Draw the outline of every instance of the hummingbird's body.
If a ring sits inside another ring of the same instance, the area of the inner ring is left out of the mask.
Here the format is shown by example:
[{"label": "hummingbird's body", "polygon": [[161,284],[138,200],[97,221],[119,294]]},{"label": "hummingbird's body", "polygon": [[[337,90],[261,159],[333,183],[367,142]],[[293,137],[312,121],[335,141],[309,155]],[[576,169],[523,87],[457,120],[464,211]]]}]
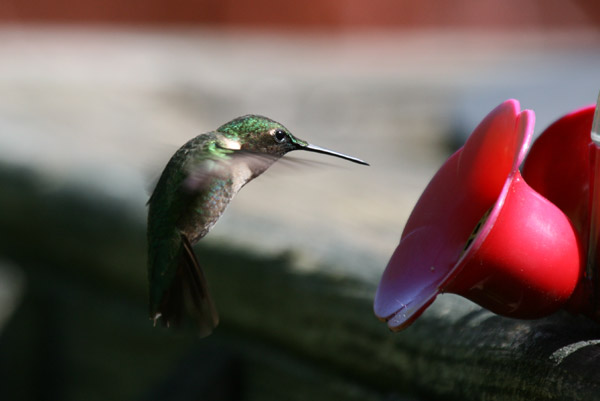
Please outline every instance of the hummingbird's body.
[{"label": "hummingbird's body", "polygon": [[209,334],[218,322],[218,317],[207,288],[205,278],[192,250],[192,245],[206,235],[219,218],[234,195],[248,182],[262,173],[287,152],[298,149],[330,154],[363,164],[363,161],[318,147],[296,138],[282,125],[265,117],[250,115],[238,118],[222,126],[215,131],[200,135],[187,142],[172,157],[165,168],[149,201],[148,224],[148,265],[150,288],[150,316],[154,321],[161,320],[167,325],[179,325],[186,314],[192,317],[198,325],[202,334]]}]

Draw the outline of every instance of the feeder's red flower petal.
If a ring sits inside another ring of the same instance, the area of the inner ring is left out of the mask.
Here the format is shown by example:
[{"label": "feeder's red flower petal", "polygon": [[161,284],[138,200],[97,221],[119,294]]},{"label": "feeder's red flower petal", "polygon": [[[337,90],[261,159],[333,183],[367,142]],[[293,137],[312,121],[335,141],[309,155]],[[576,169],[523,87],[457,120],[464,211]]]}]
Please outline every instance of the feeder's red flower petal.
[{"label": "feeder's red flower petal", "polygon": [[[406,327],[419,316],[440,292],[454,292],[465,296],[498,313],[519,317],[531,317],[551,312],[561,305],[572,293],[580,271],[580,252],[578,240],[571,224],[560,210],[530,188],[521,178],[518,168],[526,154],[533,130],[534,114],[530,111],[520,111],[518,101],[510,100],[498,106],[478,126],[462,148],[449,158],[432,179],[417,203],[404,229],[401,240],[384,273],[376,294],[374,306],[375,314],[392,328],[398,330]],[[563,264],[565,268],[553,268]]]},{"label": "feeder's red flower petal", "polygon": [[534,143],[523,167],[523,176],[530,186],[560,208],[570,219],[582,237],[586,239],[590,216],[590,151],[589,147],[592,143],[590,135],[594,113],[595,105],[592,105],[572,112],[559,119],[547,128]]},{"label": "feeder's red flower petal", "polygon": [[[572,112],[559,119],[547,128],[534,143],[523,167],[523,175],[531,187],[555,204],[569,217],[583,242],[583,254],[593,258],[599,256],[597,252],[588,253],[590,230],[598,230],[592,226],[591,187],[596,149],[592,142],[590,135],[596,105],[591,105]],[[583,313],[596,319],[600,313],[594,304],[597,290],[592,280],[599,272],[587,272],[579,283],[574,295],[569,301],[567,308],[573,312]],[[596,268],[600,265],[597,260],[589,267]],[[597,250],[599,244],[593,245]]]}]

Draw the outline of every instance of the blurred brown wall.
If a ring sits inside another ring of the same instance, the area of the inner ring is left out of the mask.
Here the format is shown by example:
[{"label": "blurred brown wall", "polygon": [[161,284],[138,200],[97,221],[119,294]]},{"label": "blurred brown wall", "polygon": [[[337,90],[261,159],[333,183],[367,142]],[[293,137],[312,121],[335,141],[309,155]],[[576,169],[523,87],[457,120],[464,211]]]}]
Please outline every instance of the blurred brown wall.
[{"label": "blurred brown wall", "polygon": [[198,24],[290,28],[403,27],[486,27],[503,28],[518,27],[567,28],[597,26],[600,19],[600,1],[594,0],[431,0],[306,0],[298,1],[271,0],[0,0],[0,22],[19,23],[117,23],[150,24]]}]

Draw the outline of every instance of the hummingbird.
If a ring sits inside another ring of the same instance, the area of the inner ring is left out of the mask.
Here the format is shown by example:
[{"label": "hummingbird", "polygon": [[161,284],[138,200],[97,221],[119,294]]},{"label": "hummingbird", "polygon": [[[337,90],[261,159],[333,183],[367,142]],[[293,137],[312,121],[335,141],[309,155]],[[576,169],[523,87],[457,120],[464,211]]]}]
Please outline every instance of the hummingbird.
[{"label": "hummingbird", "polygon": [[292,135],[290,131],[281,124],[269,118],[257,115],[246,115],[235,119],[210,132],[196,136],[179,148],[166,165],[148,202],[147,240],[148,244],[149,312],[155,326],[159,322],[166,326],[180,326],[185,321],[191,320],[197,327],[201,336],[209,335],[218,323],[218,315],[209,292],[205,275],[191,247],[207,234],[220,217],[235,194],[246,184],[261,174],[280,158],[290,151],[301,150],[326,154],[368,166],[363,160],[310,144]]}]

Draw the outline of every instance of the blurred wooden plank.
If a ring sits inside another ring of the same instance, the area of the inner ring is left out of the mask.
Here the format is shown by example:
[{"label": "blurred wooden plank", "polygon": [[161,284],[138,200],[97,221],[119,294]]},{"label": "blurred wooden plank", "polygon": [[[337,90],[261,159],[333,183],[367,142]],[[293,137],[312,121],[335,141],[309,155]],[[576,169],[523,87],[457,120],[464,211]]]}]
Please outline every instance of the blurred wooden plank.
[{"label": "blurred wooden plank", "polygon": [[[282,350],[367,388],[377,389],[377,393],[413,394],[422,397],[469,400],[600,399],[600,324],[562,312],[548,318],[534,321],[518,321],[498,317],[456,297],[442,296],[409,330],[396,334],[390,333],[372,314],[371,307],[374,285],[344,275],[322,274],[319,269],[309,272],[299,269],[292,253],[269,258],[261,256],[259,250],[247,251],[223,246],[198,246],[198,257],[207,268],[211,286],[221,313],[221,326],[210,341],[217,341],[227,333],[227,343],[238,347],[248,339]],[[81,329],[94,338],[87,346],[95,347],[103,341],[111,341],[111,331],[131,325],[143,327],[147,335],[153,336],[163,331],[151,329],[145,313],[145,222],[117,200],[95,193],[77,191],[67,186],[49,191],[38,175],[26,170],[1,169],[0,174],[0,253],[24,268],[30,278],[41,277],[37,283],[53,283],[50,287],[61,293],[60,284],[81,292],[76,300],[84,305],[89,292],[101,294],[104,300],[89,309],[81,307],[78,318],[91,314],[90,318],[111,317]],[[156,345],[140,343],[138,351],[151,356]],[[77,323],[67,315],[58,315],[61,328]],[[103,351],[118,356],[121,351],[116,347]],[[133,305],[124,315],[119,303]],[[136,363],[144,363],[145,359],[137,357]],[[131,333],[132,344],[138,340]]]}]

